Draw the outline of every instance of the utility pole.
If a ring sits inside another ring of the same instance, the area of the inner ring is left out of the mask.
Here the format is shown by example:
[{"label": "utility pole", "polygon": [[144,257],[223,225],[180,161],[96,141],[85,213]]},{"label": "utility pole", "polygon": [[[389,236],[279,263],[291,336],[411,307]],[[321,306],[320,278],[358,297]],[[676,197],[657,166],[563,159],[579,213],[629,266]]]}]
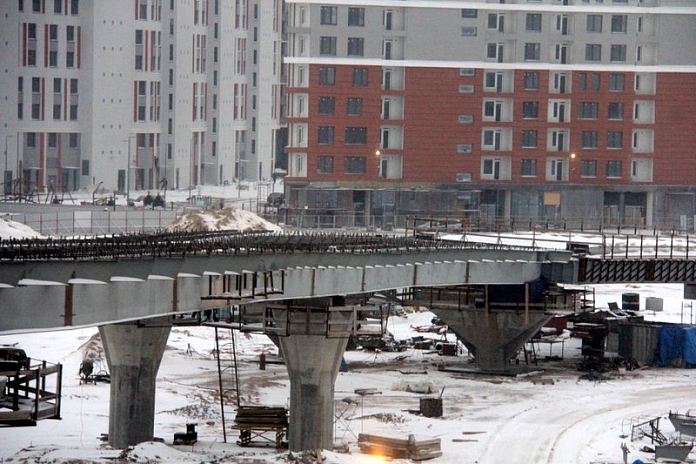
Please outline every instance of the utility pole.
[{"label": "utility pole", "polygon": [[123,140],[128,143],[128,148],[126,176],[126,202],[127,208],[130,204],[130,182],[131,160],[131,141],[134,137],[134,135],[129,135],[127,140]]},{"label": "utility pole", "polygon": [[[11,191],[11,185],[8,185],[8,140],[14,136],[12,135],[5,135],[4,163],[4,175],[3,173],[4,190],[3,188],[4,195],[8,195]],[[11,175],[9,180],[11,183]]]}]

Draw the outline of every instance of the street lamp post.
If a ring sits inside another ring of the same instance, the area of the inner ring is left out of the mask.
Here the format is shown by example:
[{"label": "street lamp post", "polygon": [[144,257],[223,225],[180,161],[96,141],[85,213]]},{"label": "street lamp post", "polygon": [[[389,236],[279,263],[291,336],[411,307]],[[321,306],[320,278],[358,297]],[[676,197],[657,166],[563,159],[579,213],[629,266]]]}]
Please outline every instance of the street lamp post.
[{"label": "street lamp post", "polygon": [[131,160],[131,141],[134,137],[134,135],[129,135],[127,140],[123,140],[128,144],[127,160],[126,179],[126,206],[128,207],[130,204],[130,182]]},{"label": "street lamp post", "polygon": [[7,185],[8,179],[8,174],[7,176],[8,168],[8,140],[14,136],[12,135],[6,135],[5,138],[4,161],[5,161],[4,166],[4,172],[3,177],[4,187],[3,191],[6,196],[10,190]]}]

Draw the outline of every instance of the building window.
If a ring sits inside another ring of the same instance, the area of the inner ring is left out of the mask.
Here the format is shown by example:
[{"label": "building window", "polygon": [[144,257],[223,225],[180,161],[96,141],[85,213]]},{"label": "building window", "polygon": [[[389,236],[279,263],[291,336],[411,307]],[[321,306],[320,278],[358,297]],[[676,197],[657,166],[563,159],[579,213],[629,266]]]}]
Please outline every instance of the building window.
[{"label": "building window", "polygon": [[473,153],[473,145],[471,144],[458,144],[457,147],[457,152],[460,153],[466,154],[467,153]]},{"label": "building window", "polygon": [[490,29],[496,29],[500,32],[504,32],[504,15],[501,13],[488,13],[488,23],[487,27]]},{"label": "building window", "polygon": [[537,148],[537,130],[522,130],[522,148]]},{"label": "building window", "polygon": [[537,174],[537,160],[533,159],[521,159],[521,176],[526,177],[535,177]]},{"label": "building window", "polygon": [[528,119],[537,119],[538,117],[539,103],[536,101],[527,101],[523,103],[523,118]]},{"label": "building window", "polygon": [[498,72],[486,72],[484,75],[484,88],[492,90],[496,92],[502,92],[503,74]]},{"label": "building window", "polygon": [[36,148],[36,133],[32,132],[28,133],[27,132],[26,142],[27,148]]},{"label": "building window", "polygon": [[320,55],[336,55],[336,44],[337,40],[336,37],[328,36],[321,36],[320,39]]},{"label": "building window", "polygon": [[363,27],[365,24],[364,20],[365,14],[365,8],[348,8],[348,26],[352,26]]},{"label": "building window", "polygon": [[578,90],[582,91],[586,91],[587,89],[587,80],[588,74],[584,72],[582,72],[578,74]]},{"label": "building window", "polygon": [[54,78],[53,81],[54,104],[53,105],[53,120],[60,120],[61,118],[62,108],[61,104],[62,100],[62,78]]},{"label": "building window", "polygon": [[541,32],[542,15],[538,13],[528,13],[526,16],[526,32]]},{"label": "building window", "polygon": [[623,74],[609,74],[609,90],[611,91],[620,92],[624,91],[625,75]]},{"label": "building window", "polygon": [[321,14],[320,21],[321,25],[337,25],[337,7],[333,6],[321,6]]},{"label": "building window", "polygon": [[539,72],[524,72],[524,90],[539,90]]},{"label": "building window", "polygon": [[71,0],[70,4],[71,6],[70,14],[74,16],[77,16],[79,13],[79,0]]},{"label": "building window", "polygon": [[347,98],[346,105],[346,114],[350,116],[358,116],[362,115],[362,98],[356,97]]},{"label": "building window", "polygon": [[335,67],[320,67],[319,72],[319,85],[335,85]]},{"label": "building window", "polygon": [[365,174],[366,170],[366,158],[358,156],[347,156],[344,161],[344,174]]},{"label": "building window", "polygon": [[477,18],[478,14],[477,16],[478,10],[476,9],[461,9],[461,17],[464,18]]},{"label": "building window", "polygon": [[42,104],[41,103],[42,99],[41,78],[34,77],[32,80],[32,95],[31,116],[32,120],[40,120],[42,116],[41,112],[42,108]]},{"label": "building window", "polygon": [[494,59],[501,64],[503,62],[504,54],[504,43],[488,43],[487,46],[487,58]]},{"label": "building window", "polygon": [[613,120],[622,120],[624,112],[624,107],[623,103],[619,102],[610,102],[608,106],[608,119]]},{"label": "building window", "polygon": [[587,15],[587,32],[596,33],[602,33],[602,15]]},{"label": "building window", "polygon": [[472,177],[471,173],[456,173],[456,174],[455,178],[456,182],[471,182],[472,178]]},{"label": "building window", "polygon": [[135,31],[135,70],[143,70],[144,66],[144,37],[144,31],[139,29]]},{"label": "building window", "polygon": [[319,97],[319,106],[318,113],[321,115],[333,115],[335,111],[335,97]]},{"label": "building window", "polygon": [[540,60],[540,43],[525,43],[524,54],[524,59],[527,61],[536,61]]},{"label": "building window", "polygon": [[[470,124],[474,122],[474,118],[473,115],[468,115],[464,114],[462,115],[458,115],[458,123],[461,124]],[[486,102],[489,103],[495,103],[493,102]]]},{"label": "building window", "polygon": [[610,52],[610,60],[613,62],[626,62],[626,45],[611,45]]},{"label": "building window", "polygon": [[466,84],[462,84],[460,85],[459,86],[459,93],[464,94],[470,94],[474,93],[475,90],[474,85]]},{"label": "building window", "polygon": [[352,85],[356,87],[368,86],[368,68],[352,68]]},{"label": "building window", "polygon": [[41,13],[42,5],[42,0],[33,0],[32,3],[32,12],[37,13]]},{"label": "building window", "polygon": [[622,169],[622,161],[618,160],[611,160],[606,162],[606,178],[620,178]]},{"label": "building window", "polygon": [[601,61],[601,44],[586,44],[586,48],[585,59],[587,61]]},{"label": "building window", "polygon": [[[595,92],[599,90],[600,80],[599,73],[591,73],[589,77],[591,78],[589,83],[591,88]],[[587,84],[588,86],[587,77],[587,73],[578,73],[578,90],[587,90]]]},{"label": "building window", "polygon": [[349,145],[365,145],[367,142],[367,127],[345,127],[345,143]]},{"label": "building window", "polygon": [[582,131],[582,149],[596,149],[598,145],[597,144],[597,131]]},{"label": "building window", "polygon": [[501,169],[501,160],[498,158],[482,158],[481,163],[482,161],[481,177],[488,179],[501,179],[500,167]]},{"label": "building window", "polygon": [[24,84],[24,77],[18,77],[18,90],[17,99],[18,103],[17,112],[17,116],[19,120],[23,120],[23,110],[24,104],[23,106],[24,94],[23,90]]},{"label": "building window", "polygon": [[599,105],[598,102],[578,102],[578,119],[598,119],[598,109]]},{"label": "building window", "polygon": [[501,150],[501,140],[502,132],[499,130],[483,130],[483,146],[490,150]]},{"label": "building window", "polygon": [[48,139],[47,143],[49,149],[56,149],[57,147],[57,133],[48,133]]},{"label": "building window", "polygon": [[54,14],[61,14],[63,13],[62,8],[63,0],[54,0]]},{"label": "building window", "polygon": [[597,160],[582,160],[581,163],[581,177],[597,177]]},{"label": "building window", "polygon": [[619,149],[623,147],[623,132],[619,131],[608,131],[607,134],[607,148],[615,149]]},{"label": "building window", "polygon": [[50,40],[49,51],[49,67],[58,67],[58,25],[49,25],[49,36]]},{"label": "building window", "polygon": [[460,68],[459,72],[459,76],[462,77],[474,77],[476,74],[476,69],[474,68]]},{"label": "building window", "polygon": [[364,52],[364,38],[359,38],[349,37],[348,40],[347,54],[350,56],[363,56]]},{"label": "building window", "polygon": [[27,37],[28,41],[27,48],[27,66],[36,66],[37,56],[37,25],[34,23],[27,23]]},{"label": "building window", "polygon": [[318,143],[324,145],[332,145],[334,142],[334,126],[318,126]]},{"label": "building window", "polygon": [[473,36],[477,36],[477,27],[461,27],[461,36],[469,36],[469,37]]},{"label": "building window", "polygon": [[332,174],[334,171],[334,156],[317,156],[317,173],[322,174]]},{"label": "building window", "polygon": [[611,20],[611,33],[627,33],[627,15],[612,15]]}]

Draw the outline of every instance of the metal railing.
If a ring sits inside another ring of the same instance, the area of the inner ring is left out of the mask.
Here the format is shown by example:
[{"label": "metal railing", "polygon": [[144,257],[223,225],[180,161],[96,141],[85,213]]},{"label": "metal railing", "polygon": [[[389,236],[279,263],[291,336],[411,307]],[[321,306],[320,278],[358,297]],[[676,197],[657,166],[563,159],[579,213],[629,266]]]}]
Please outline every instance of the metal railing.
[{"label": "metal railing", "polygon": [[127,234],[134,233],[152,233],[163,229],[175,221],[178,212],[170,210],[144,210],[101,211],[93,210],[80,210],[28,213],[14,213],[11,217],[13,221],[22,223],[43,235],[56,236]]}]

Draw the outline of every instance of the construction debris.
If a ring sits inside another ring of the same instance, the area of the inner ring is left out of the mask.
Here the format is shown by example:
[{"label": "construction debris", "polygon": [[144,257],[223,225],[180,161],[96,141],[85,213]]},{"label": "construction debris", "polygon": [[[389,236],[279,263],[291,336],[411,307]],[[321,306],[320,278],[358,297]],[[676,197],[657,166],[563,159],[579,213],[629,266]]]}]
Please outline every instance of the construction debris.
[{"label": "construction debris", "polygon": [[690,436],[696,436],[696,417],[688,414],[682,414],[674,413],[670,411],[668,416],[670,421],[674,427],[676,431],[682,434]]},{"label": "construction debris", "polygon": [[440,439],[416,440],[414,435],[410,434],[407,440],[379,436],[366,434],[359,434],[358,438],[358,442],[361,452],[366,454],[375,455],[393,458],[410,459],[414,461],[421,461],[431,459],[442,456]]}]

